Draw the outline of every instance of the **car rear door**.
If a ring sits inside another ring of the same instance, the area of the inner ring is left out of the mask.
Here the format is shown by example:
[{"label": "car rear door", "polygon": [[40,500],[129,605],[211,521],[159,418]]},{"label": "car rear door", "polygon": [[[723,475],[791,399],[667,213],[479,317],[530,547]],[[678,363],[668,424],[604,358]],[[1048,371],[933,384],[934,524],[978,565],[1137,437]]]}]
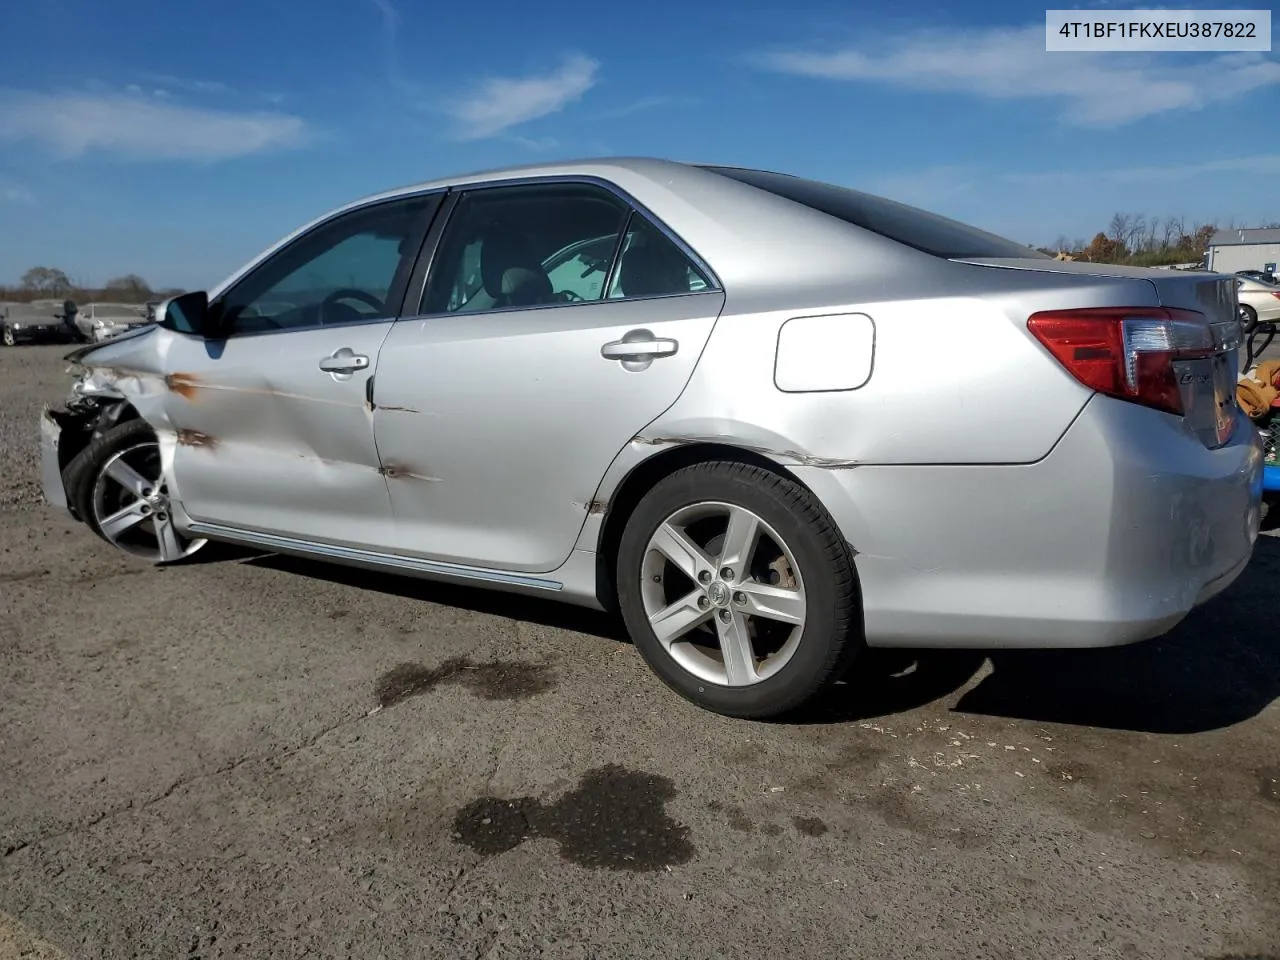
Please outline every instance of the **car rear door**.
[{"label": "car rear door", "polygon": [[373,434],[368,395],[381,347],[390,330],[439,195],[419,195],[363,206],[329,219],[281,248],[220,296],[211,307],[223,319],[225,339],[176,338],[165,360],[167,413],[177,433],[172,472],[183,509],[208,533],[211,527],[271,534],[309,543],[387,549],[393,546],[390,504]]},{"label": "car rear door", "polygon": [[550,572],[568,559],[605,471],[624,445],[675,401],[689,379],[725,299],[710,270],[653,219],[599,184],[549,183],[473,189],[458,196],[434,248],[432,271],[415,314],[396,322],[382,349],[374,391],[375,435],[390,493],[400,552],[434,560],[523,572]]}]

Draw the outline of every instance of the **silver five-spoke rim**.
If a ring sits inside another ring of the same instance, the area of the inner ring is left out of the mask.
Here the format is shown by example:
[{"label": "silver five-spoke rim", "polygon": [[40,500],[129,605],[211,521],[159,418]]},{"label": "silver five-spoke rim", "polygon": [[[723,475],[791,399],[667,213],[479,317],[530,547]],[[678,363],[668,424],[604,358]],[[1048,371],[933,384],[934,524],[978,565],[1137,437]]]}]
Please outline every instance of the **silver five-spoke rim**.
[{"label": "silver five-spoke rim", "polygon": [[641,597],[648,621],[663,649],[685,670],[706,682],[740,688],[761,682],[783,668],[797,650],[805,623],[806,599],[799,567],[788,545],[762,518],[744,507],[722,502],[703,502],[680,508],[657,527],[646,547],[642,565]]},{"label": "silver five-spoke rim", "polygon": [[205,540],[187,540],[175,530],[166,487],[161,475],[159,445],[154,440],[139,443],[115,454],[100,469],[95,482],[92,501],[96,523],[106,539],[121,550],[153,562],[171,562],[188,556],[204,545]]}]

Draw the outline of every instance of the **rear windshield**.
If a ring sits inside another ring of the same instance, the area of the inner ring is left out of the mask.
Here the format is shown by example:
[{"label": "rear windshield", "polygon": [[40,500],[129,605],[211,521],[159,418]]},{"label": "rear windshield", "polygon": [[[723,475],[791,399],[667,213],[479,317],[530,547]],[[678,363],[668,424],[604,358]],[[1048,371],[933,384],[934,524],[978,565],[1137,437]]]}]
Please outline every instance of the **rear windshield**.
[{"label": "rear windshield", "polygon": [[778,173],[708,165],[706,169],[803,205],[924,252],[943,258],[1049,258],[1035,249],[941,216],[900,203],[838,186]]}]

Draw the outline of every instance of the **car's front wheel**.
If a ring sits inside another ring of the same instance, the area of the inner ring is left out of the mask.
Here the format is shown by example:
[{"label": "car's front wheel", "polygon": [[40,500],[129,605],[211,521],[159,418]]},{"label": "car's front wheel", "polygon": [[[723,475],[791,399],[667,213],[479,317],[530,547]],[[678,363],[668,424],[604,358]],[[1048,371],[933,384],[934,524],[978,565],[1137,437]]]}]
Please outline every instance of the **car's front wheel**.
[{"label": "car's front wheel", "polygon": [[3,333],[0,338],[5,346],[14,346],[16,343],[16,338],[13,329],[6,325],[3,328]]},{"label": "car's front wheel", "polygon": [[64,484],[76,514],[106,541],[125,552],[154,563],[167,563],[185,559],[205,545],[206,541],[187,539],[176,530],[170,508],[169,493],[163,476],[159,443],[149,425],[141,419],[132,419],[110,428],[91,441],[68,465],[64,472]]},{"label": "car's front wheel", "polygon": [[762,719],[782,715],[802,705],[844,672],[862,645],[857,588],[850,549],[821,504],[799,483],[759,467],[735,462],[707,462],[680,469],[656,484],[637,505],[622,536],[617,573],[619,604],[632,639],[649,665],[671,688],[704,708],[731,716]]}]

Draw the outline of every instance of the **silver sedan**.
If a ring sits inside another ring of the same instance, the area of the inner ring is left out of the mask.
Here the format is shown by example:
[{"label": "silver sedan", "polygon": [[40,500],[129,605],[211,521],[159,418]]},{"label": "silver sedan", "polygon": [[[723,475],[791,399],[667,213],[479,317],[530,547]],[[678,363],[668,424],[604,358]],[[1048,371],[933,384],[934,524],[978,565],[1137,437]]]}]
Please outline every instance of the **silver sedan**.
[{"label": "silver sedan", "polygon": [[432,182],[359,200],[303,226],[210,291],[179,296],[158,309],[158,322],[72,354],[80,369],[67,406],[43,416],[45,495],[113,544],[150,562],[176,562],[217,541],[620,611],[638,650],[665,683],[705,708],[740,717],[771,717],[796,709],[855,665],[866,646],[1081,647],[1128,643],[1159,635],[1233,581],[1249,560],[1259,526],[1261,444],[1234,401],[1239,329],[1234,277],[1058,261],[977,229],[874,196],[778,173],[633,158],[511,169]]}]

